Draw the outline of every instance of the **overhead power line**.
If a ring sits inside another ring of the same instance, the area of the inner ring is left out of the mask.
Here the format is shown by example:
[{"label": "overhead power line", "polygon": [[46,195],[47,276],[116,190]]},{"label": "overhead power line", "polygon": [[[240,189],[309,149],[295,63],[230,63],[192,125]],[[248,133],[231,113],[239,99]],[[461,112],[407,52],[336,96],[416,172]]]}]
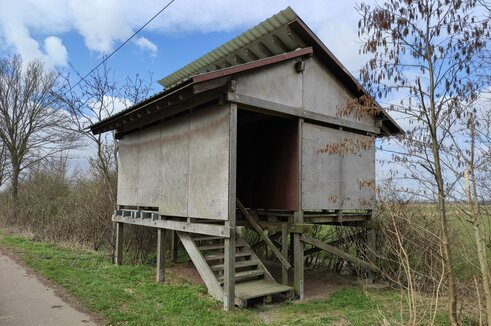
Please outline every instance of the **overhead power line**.
[{"label": "overhead power line", "polygon": [[107,56],[96,66],[91,70],[84,76],[75,84],[70,88],[70,91],[78,85],[89,76],[97,69],[116,53],[119,50],[130,41],[141,31],[156,18],[172,4],[175,0],[171,0],[149,20],[142,26],[136,31],[127,39],[114,50]]}]

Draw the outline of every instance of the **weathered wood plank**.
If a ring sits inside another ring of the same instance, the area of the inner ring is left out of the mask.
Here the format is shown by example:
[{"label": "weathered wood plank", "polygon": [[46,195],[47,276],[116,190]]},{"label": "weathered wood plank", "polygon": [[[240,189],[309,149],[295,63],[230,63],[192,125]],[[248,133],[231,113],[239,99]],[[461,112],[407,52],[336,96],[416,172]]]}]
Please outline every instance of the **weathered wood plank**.
[{"label": "weathered wood plank", "polygon": [[[301,301],[304,299],[304,245],[301,239],[302,234],[294,233],[293,236],[293,246],[294,268],[294,291]],[[303,203],[303,188],[302,186],[303,182],[302,177],[303,173],[302,150],[302,143],[304,122],[301,117],[298,121],[298,160],[299,171],[298,176],[299,179],[298,184],[298,211],[294,212],[293,220],[295,224],[304,224]]]},{"label": "weathered wood plank", "polygon": [[263,280],[255,280],[237,284],[236,289],[236,294],[239,299],[245,300],[263,296],[275,294],[280,293],[290,292],[293,288],[286,286],[274,282]]},{"label": "weathered wood plank", "polygon": [[232,103],[230,105],[229,134],[229,152],[228,199],[228,218],[225,222],[225,226],[229,228],[230,232],[230,236],[224,240],[224,269],[223,282],[224,286],[223,291],[224,310],[227,311],[234,309],[235,305],[235,238],[236,216],[236,183],[237,161],[237,129],[238,109],[236,104]]},{"label": "weathered wood plank", "polygon": [[279,250],[269,238],[264,231],[251,215],[248,213],[246,209],[237,198],[237,205],[242,213],[250,224],[272,251],[276,257],[286,269],[292,268],[288,261],[284,258]]},{"label": "weathered wood plank", "polygon": [[209,294],[213,296],[217,300],[223,300],[223,291],[216,278],[213,272],[210,268],[205,259],[199,250],[189,234],[184,232],[177,232],[178,235],[183,245],[204,282],[208,289]]},{"label": "weathered wood plank", "polygon": [[[282,226],[282,230],[281,234],[282,240],[282,254],[285,259],[288,259],[288,224],[283,222]],[[284,285],[288,285],[288,269],[282,266],[282,284]]]},{"label": "weathered wood plank", "polygon": [[147,219],[140,219],[129,217],[117,216],[113,216],[112,220],[117,222],[147,226],[152,227],[161,228],[185,232],[196,233],[207,235],[218,236],[225,238],[230,237],[230,229],[222,225],[199,223],[191,223],[176,221],[169,220]]},{"label": "weathered wood plank", "polygon": [[380,270],[376,266],[372,264],[359,259],[349,254],[344,252],[337,248],[329,245],[307,235],[302,235],[302,241],[308,243],[334,255],[335,255],[353,263],[354,264],[371,271],[377,272]]},{"label": "weathered wood plank", "polygon": [[312,120],[355,130],[377,134],[380,134],[380,128],[361,123],[355,121],[351,121],[332,116],[305,110],[299,107],[295,107],[282,104],[234,92],[228,92],[227,97],[228,101],[247,106],[263,109]]},{"label": "weathered wood plank", "polygon": [[[253,244],[251,247],[253,250],[257,250],[260,247],[267,244],[265,242],[262,238],[261,240]],[[268,236],[269,239],[273,241],[281,237],[282,235],[282,233],[281,232],[277,232]]]}]

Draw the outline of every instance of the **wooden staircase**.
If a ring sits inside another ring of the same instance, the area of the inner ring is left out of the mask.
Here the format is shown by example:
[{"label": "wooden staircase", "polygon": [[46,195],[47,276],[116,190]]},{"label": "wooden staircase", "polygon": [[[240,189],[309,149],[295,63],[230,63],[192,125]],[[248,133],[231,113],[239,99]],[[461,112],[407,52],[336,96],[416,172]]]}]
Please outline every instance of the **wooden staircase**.
[{"label": "wooden staircase", "polygon": [[[291,297],[292,292],[292,288],[288,286],[282,285],[277,283],[246,241],[241,236],[236,236],[235,267],[235,284],[236,305],[243,307],[247,305],[248,300],[255,299],[261,299],[265,302],[271,301],[272,296],[276,294],[284,294]],[[179,232],[178,235],[199,273],[206,285],[210,294],[217,300],[223,300],[224,262],[224,238]]]}]

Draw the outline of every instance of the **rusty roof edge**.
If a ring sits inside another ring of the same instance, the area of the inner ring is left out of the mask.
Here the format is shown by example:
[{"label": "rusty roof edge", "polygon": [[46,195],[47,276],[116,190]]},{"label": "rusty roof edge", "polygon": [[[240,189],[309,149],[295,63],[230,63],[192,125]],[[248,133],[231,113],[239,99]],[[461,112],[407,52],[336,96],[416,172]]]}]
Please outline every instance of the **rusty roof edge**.
[{"label": "rusty roof edge", "polygon": [[264,58],[249,62],[239,65],[229,67],[205,73],[200,74],[192,77],[193,83],[198,83],[218,78],[223,77],[242,72],[272,64],[281,62],[303,56],[310,55],[314,52],[311,46],[307,48],[305,48],[281,54],[274,56]]}]

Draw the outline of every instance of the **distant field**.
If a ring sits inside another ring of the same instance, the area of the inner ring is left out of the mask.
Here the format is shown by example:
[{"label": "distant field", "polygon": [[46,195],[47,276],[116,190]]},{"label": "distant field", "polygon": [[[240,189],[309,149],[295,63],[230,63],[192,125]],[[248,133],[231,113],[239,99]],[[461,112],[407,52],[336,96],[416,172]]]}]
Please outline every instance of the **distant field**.
[{"label": "distant field", "polygon": [[[254,309],[236,310],[230,313],[222,312],[221,304],[211,299],[203,286],[191,285],[177,275],[169,273],[166,284],[154,284],[154,268],[149,265],[131,265],[115,266],[111,264],[107,255],[86,250],[68,248],[57,245],[31,241],[21,237],[0,233],[0,246],[14,252],[27,265],[40,273],[48,279],[62,286],[86,307],[101,316],[108,325],[222,325],[239,324],[308,325],[329,324],[340,325],[369,325],[380,324],[384,319],[391,324],[399,324],[405,315],[404,309],[399,292],[394,290],[364,290],[360,288],[351,288],[338,291],[328,298],[300,303],[289,302],[258,307]],[[445,306],[437,317],[437,324],[446,325]],[[472,320],[467,320],[467,324],[472,324]]]}]

